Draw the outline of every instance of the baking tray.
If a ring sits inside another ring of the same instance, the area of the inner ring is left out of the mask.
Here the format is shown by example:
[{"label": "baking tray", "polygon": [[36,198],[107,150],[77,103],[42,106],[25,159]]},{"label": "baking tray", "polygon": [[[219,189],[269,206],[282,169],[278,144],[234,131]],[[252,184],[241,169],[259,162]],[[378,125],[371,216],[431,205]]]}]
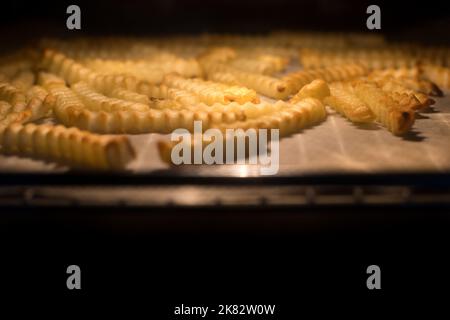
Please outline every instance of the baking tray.
[{"label": "baking tray", "polygon": [[[389,174],[450,174],[450,92],[446,91],[444,97],[433,97],[437,102],[428,111],[418,114],[412,131],[402,137],[395,136],[385,129],[374,124],[366,125],[355,125],[330,109],[326,121],[316,126],[282,139],[279,146],[279,170],[276,177],[305,177],[341,175],[351,175],[355,176]],[[258,165],[193,165],[171,166],[160,159],[157,147],[157,141],[170,139],[170,135],[153,134],[129,135],[130,140],[137,152],[137,158],[127,166],[127,175],[156,175],[160,178],[165,176],[224,177],[259,177],[260,171]],[[52,174],[65,175],[72,172],[68,167],[22,157],[0,155],[0,174],[34,174],[43,175]],[[294,61],[285,72],[289,72],[300,69]],[[262,100],[271,101],[263,96]]]},{"label": "baking tray", "polygon": [[0,206],[14,207],[85,206],[138,207],[211,207],[215,209],[222,207],[300,207],[373,206],[444,206],[450,209],[450,98],[438,98],[432,110],[419,116],[411,133],[404,137],[396,137],[383,128],[373,127],[357,127],[339,115],[331,112],[325,123],[280,140],[280,169],[276,176],[260,176],[258,167],[251,165],[194,165],[170,166],[160,160],[156,145],[159,140],[168,138],[168,136],[152,134],[129,136],[137,151],[137,159],[131,163],[127,172],[115,173],[99,173],[75,171],[65,167],[26,158],[0,157]]}]

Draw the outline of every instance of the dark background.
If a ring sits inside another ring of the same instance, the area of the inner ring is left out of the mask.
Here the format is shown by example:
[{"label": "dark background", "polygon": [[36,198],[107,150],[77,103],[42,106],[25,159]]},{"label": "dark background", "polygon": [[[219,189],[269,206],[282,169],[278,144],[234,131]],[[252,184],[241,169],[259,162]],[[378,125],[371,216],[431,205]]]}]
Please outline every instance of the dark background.
[{"label": "dark background", "polygon": [[317,0],[313,1],[299,0],[216,0],[212,1],[196,0],[161,0],[157,1],[133,0],[126,1],[114,0],[84,1],[45,1],[10,1],[2,3],[0,14],[0,23],[5,33],[20,32],[25,36],[32,37],[38,34],[57,34],[67,37],[67,30],[65,26],[67,5],[79,4],[82,14],[82,31],[76,32],[86,34],[153,34],[219,32],[261,33],[279,29],[297,30],[346,31],[366,31],[366,9],[371,3],[381,6],[382,20],[382,33],[409,33],[416,37],[431,33],[433,37],[437,34],[448,39],[447,31],[450,14],[450,1],[397,1]]},{"label": "dark background", "polygon": [[[83,310],[84,319],[92,314],[84,310],[86,305],[97,309],[97,316],[124,311],[123,319],[134,319],[133,313],[144,310],[146,319],[169,319],[175,304],[245,304],[258,303],[277,304],[281,311],[277,319],[299,319],[312,312],[318,318],[325,314],[330,316],[357,315],[362,319],[393,315],[386,307],[395,307],[400,317],[426,307],[427,319],[433,319],[432,312],[447,307],[449,294],[449,206],[435,204],[430,206],[312,208],[136,208],[85,208],[77,207],[45,208],[0,206],[1,280],[2,310],[11,306],[16,315],[29,311],[36,315],[54,313],[63,319]],[[69,31],[65,28],[67,1],[11,1],[2,3],[0,13],[1,47],[33,40],[40,36],[119,35],[156,35],[211,32],[262,33],[277,29],[335,31],[365,31],[367,1],[284,1],[202,0],[138,1],[76,1],[82,11],[82,31]],[[382,11],[382,32],[394,37],[399,35],[411,39],[449,41],[449,1],[436,2],[378,1]],[[67,266],[71,264],[79,264],[82,270],[82,290],[78,292],[68,291],[65,286]],[[377,292],[366,290],[366,269],[369,264],[378,264],[382,271],[382,290]],[[64,312],[56,311],[63,305]],[[429,298],[434,305],[428,307]]]},{"label": "dark background", "polygon": [[[422,309],[448,312],[449,265],[448,260],[449,226],[448,207],[439,206],[417,207],[389,207],[293,208],[168,208],[138,209],[116,208],[9,208],[2,206],[0,224],[2,247],[2,312],[14,302],[24,303],[28,306],[37,304],[49,314],[54,314],[62,305],[72,312],[87,312],[86,306],[93,307],[99,316],[124,311],[127,318],[134,319],[138,313],[150,319],[180,319],[171,317],[175,305],[240,304],[277,304],[277,318],[259,317],[266,319],[295,319],[312,313],[316,318],[342,316],[404,316]],[[82,290],[70,292],[66,287],[66,267],[74,263],[81,267]],[[381,291],[369,291],[366,287],[366,268],[373,263],[381,267]],[[16,314],[35,312],[34,308],[17,308]]]}]

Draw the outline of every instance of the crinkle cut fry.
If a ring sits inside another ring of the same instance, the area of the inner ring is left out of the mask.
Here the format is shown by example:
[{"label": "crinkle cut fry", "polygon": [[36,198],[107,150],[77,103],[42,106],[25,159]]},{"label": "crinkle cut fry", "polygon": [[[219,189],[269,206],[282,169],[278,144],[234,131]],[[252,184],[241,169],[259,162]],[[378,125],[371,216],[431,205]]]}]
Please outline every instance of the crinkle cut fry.
[{"label": "crinkle cut fry", "polygon": [[0,101],[0,119],[2,119],[12,110],[12,106],[6,101]]},{"label": "crinkle cut fry", "polygon": [[225,104],[236,101],[240,103],[251,102],[258,102],[259,99],[255,91],[242,87],[225,85],[220,83],[216,83],[199,79],[186,79],[175,74],[170,74],[165,77],[163,82],[168,86],[191,92],[197,95],[201,101],[207,104],[221,103]]},{"label": "crinkle cut fry", "polygon": [[164,49],[153,40],[127,39],[122,38],[106,39],[102,39],[96,38],[95,42],[88,39],[80,39],[69,41],[57,41],[53,40],[41,41],[41,47],[46,48],[51,48],[83,63],[89,63],[93,60],[98,60],[102,63],[105,62],[108,64],[118,62],[128,64],[123,67],[136,70],[141,67],[152,69],[156,66],[164,72],[177,72],[188,77],[195,76],[199,76],[200,69],[197,61],[192,58],[178,56],[173,50]]},{"label": "crinkle cut fry", "polygon": [[64,79],[67,83],[72,84],[82,81],[86,82],[95,89],[103,93],[111,92],[113,90],[118,87],[133,91],[138,92],[141,85],[144,86],[148,84],[144,81],[140,81],[133,76],[119,75],[109,75],[99,74],[82,65],[74,60],[69,58],[61,53],[50,50],[45,50],[41,62],[41,67],[50,72]]},{"label": "crinkle cut fry", "polygon": [[26,124],[28,125],[15,124],[7,126],[0,127],[0,144],[2,153],[16,155],[29,156],[48,161],[52,161],[76,167],[86,168],[100,170],[123,170],[129,162],[135,158],[135,152],[127,138],[123,136],[101,136],[74,128],[67,128],[62,126]]},{"label": "crinkle cut fry", "polygon": [[374,70],[370,73],[369,77],[373,76],[374,77],[378,78],[379,77],[388,77],[398,79],[402,79],[406,78],[417,79],[421,76],[422,72],[420,68],[416,66],[415,67],[409,68],[394,68],[380,69]]},{"label": "crinkle cut fry", "polygon": [[[210,106],[203,103],[196,104],[194,105],[178,106],[177,110],[181,111],[183,110],[193,112],[199,112],[231,114],[236,114],[236,119],[246,120],[255,119],[259,117],[280,112],[292,107],[292,105],[300,101],[295,101],[295,103],[289,103],[285,101],[279,100],[274,103],[265,102],[255,103],[249,102],[241,104],[235,102],[225,105],[218,103],[216,103]],[[228,119],[222,119],[227,123],[231,123],[233,122],[232,118]],[[167,100],[162,100],[163,102]]]},{"label": "crinkle cut fry", "polygon": [[150,57],[172,56],[170,53],[166,52],[155,46],[150,44],[148,45],[144,42],[140,42],[136,39],[128,38],[99,38],[97,37],[94,39],[81,38],[69,41],[64,41],[53,39],[43,39],[40,43],[40,47],[43,49],[50,49],[59,51],[72,58],[77,59],[89,59],[93,58],[108,59],[147,59]]},{"label": "crinkle cut fry", "polygon": [[147,133],[169,133],[178,128],[186,128],[189,130],[193,130],[193,122],[196,120],[203,120],[205,124],[223,122],[227,123],[242,119],[246,116],[242,111],[229,112],[229,111],[224,112],[211,110],[201,111],[178,110],[162,109],[164,110],[133,111],[133,110],[105,112],[106,111],[93,111],[86,108],[84,102],[70,89],[63,84],[59,83],[46,84],[51,95],[47,99],[47,103],[53,105],[54,113],[58,121],[67,126],[74,126],[82,129],[100,133],[128,133],[132,134]]},{"label": "crinkle cut fry", "polygon": [[111,97],[133,102],[148,105],[150,104],[150,100],[148,96],[146,95],[135,92],[121,88],[117,88],[113,90],[108,94]]},{"label": "crinkle cut fry", "polygon": [[417,68],[403,68],[393,69],[375,70],[369,74],[368,79],[378,82],[388,81],[397,82],[406,88],[421,93],[428,95],[437,96],[442,96],[443,94],[439,87],[434,83],[424,78],[424,72],[421,68],[415,67]]},{"label": "crinkle cut fry", "polygon": [[436,65],[424,65],[424,70],[426,78],[427,78],[437,84],[440,88],[450,89],[450,68],[448,67],[444,67]]},{"label": "crinkle cut fry", "polygon": [[94,111],[104,111],[108,112],[115,111],[140,111],[144,112],[149,110],[150,106],[145,104],[134,102],[129,101],[116,98],[111,98],[103,95],[90,88],[88,84],[84,82],[79,82],[71,86],[72,90],[78,95],[88,109]]},{"label": "crinkle cut fry", "polygon": [[283,80],[276,78],[259,74],[239,70],[227,65],[223,63],[219,63],[205,59],[200,61],[205,73],[208,75],[216,73],[225,73],[231,75],[233,78],[233,82],[228,84],[238,84],[254,90],[259,93],[275,99],[286,99],[291,93],[287,85]]},{"label": "crinkle cut fry", "polygon": [[132,134],[147,133],[169,133],[178,128],[185,128],[189,130],[193,130],[193,122],[196,120],[201,120],[205,122],[205,128],[209,123],[224,122],[230,122],[242,119],[245,115],[241,112],[192,111],[186,110],[150,110],[145,112],[133,111],[121,111],[107,112],[101,111],[97,112],[88,110],[81,107],[77,104],[76,100],[72,101],[63,100],[56,98],[54,102],[55,104],[55,114],[59,121],[68,126],[75,126],[82,129],[100,133],[128,133]]},{"label": "crinkle cut fry", "polygon": [[384,91],[390,94],[392,98],[401,104],[405,106],[409,106],[410,110],[420,110],[424,109],[436,102],[433,100],[426,94],[412,90],[402,85],[402,82],[393,80],[389,80],[381,82],[375,80],[374,82]]},{"label": "crinkle cut fry", "polygon": [[48,91],[43,88],[43,86],[35,85],[28,89],[27,94],[28,103],[27,106],[27,110],[30,110],[31,114],[29,121],[35,121],[51,115],[52,113],[52,105],[46,103],[46,99],[48,95]]},{"label": "crinkle cut fry", "polygon": [[355,78],[368,74],[368,70],[361,65],[353,64],[346,64],[348,65],[343,65],[331,67],[314,69],[308,69],[290,73],[286,75],[282,78],[287,84],[292,92],[296,92],[302,88],[305,85],[316,79],[321,79],[329,82],[349,80]]},{"label": "crinkle cut fry", "polygon": [[85,108],[84,104],[80,97],[72,90],[66,86],[64,81],[50,75],[44,75],[39,79],[42,85],[47,91],[48,89],[49,94],[46,98],[45,103],[52,107],[53,113],[56,119],[60,122],[68,126],[71,126],[73,119],[70,118],[69,110],[81,110]]},{"label": "crinkle cut fry", "polygon": [[153,84],[160,84],[163,78],[166,73],[162,67],[155,65],[150,69],[140,66],[134,62],[128,62],[128,63],[116,60],[106,60],[95,59],[91,60],[85,61],[82,65],[91,70],[100,74],[119,75],[126,75],[135,77],[139,79],[147,81]]},{"label": "crinkle cut fry", "polygon": [[0,119],[0,126],[6,126],[11,124],[20,123],[24,123],[29,122],[33,115],[31,110],[23,110],[25,111],[15,112],[13,111],[8,113],[4,115],[2,119]]},{"label": "crinkle cut fry", "polygon": [[388,92],[390,97],[397,103],[398,107],[399,108],[412,111],[416,111],[425,108],[422,104],[414,94],[410,94],[406,92],[399,92],[393,91],[395,92]]},{"label": "crinkle cut fry", "polygon": [[301,88],[297,94],[292,97],[289,101],[291,103],[295,103],[309,97],[310,98],[315,98],[323,102],[324,99],[330,95],[330,89],[328,85],[324,80],[320,79],[316,79]]},{"label": "crinkle cut fry", "polygon": [[158,99],[166,99],[173,100],[184,106],[189,105],[194,105],[201,102],[198,96],[188,91],[169,87],[163,84],[157,86],[148,84],[141,84],[139,91],[140,94],[144,94],[151,98]]},{"label": "crinkle cut fry", "polygon": [[375,116],[369,107],[354,94],[352,86],[341,83],[332,83],[330,86],[330,93],[332,94],[324,99],[325,104],[329,106],[335,110],[339,113],[343,115],[353,122],[360,123],[369,123],[375,121]]},{"label": "crinkle cut fry", "polygon": [[389,48],[375,49],[359,48],[355,49],[349,48],[344,48],[340,49],[324,50],[305,49],[301,50],[299,58],[301,65],[307,68],[312,68],[323,67],[346,64],[355,63],[362,65],[368,68],[379,69],[405,67],[414,67],[420,62],[419,58],[411,53],[408,49],[402,48]]},{"label": "crinkle cut fry", "polygon": [[306,67],[320,67],[352,62],[356,62],[364,65],[367,67],[376,69],[397,68],[409,68],[414,67],[420,64],[433,64],[447,66],[450,58],[448,48],[433,48],[414,45],[391,45],[387,46],[375,47],[370,48],[364,47],[342,48],[335,48],[323,50],[317,50],[309,48],[300,50],[300,62]]},{"label": "crinkle cut fry", "polygon": [[[239,121],[228,124],[213,125],[212,128],[219,129],[222,133],[225,141],[227,138],[227,129],[241,129],[245,131],[248,129],[267,129],[269,133],[271,129],[279,129],[279,138],[299,132],[304,129],[317,124],[325,120],[327,115],[324,105],[319,100],[312,98],[306,98],[294,104],[290,104],[282,101],[277,102],[284,105],[278,111],[244,121]],[[158,146],[161,159],[166,162],[171,163],[171,153],[177,142],[159,141]],[[202,149],[210,143],[202,140]],[[194,142],[189,146],[194,149]]]},{"label": "crinkle cut fry", "polygon": [[229,124],[222,124],[217,127],[223,131],[230,128],[233,129],[246,129],[250,128],[263,129],[280,129],[280,138],[300,131],[305,128],[312,126],[324,120],[327,115],[324,105],[319,100],[312,98],[306,98],[293,104],[287,103],[287,107],[281,108],[279,111],[244,121],[240,121]]},{"label": "crinkle cut fry", "polygon": [[83,65],[90,69],[99,73],[134,76],[138,79],[147,81],[153,84],[160,84],[166,74],[175,73],[182,75],[184,77],[197,77],[201,76],[201,70],[198,62],[194,59],[188,59],[188,60],[176,58],[168,61],[153,61],[113,60],[107,60],[95,59],[83,61]]},{"label": "crinkle cut fry", "polygon": [[256,59],[260,61],[267,61],[272,63],[276,67],[277,71],[282,71],[287,65],[290,61],[292,57],[297,55],[297,50],[292,48],[265,46],[260,47],[256,46],[257,47],[239,47],[235,49],[239,57],[250,58]]},{"label": "crinkle cut fry", "polygon": [[217,62],[226,62],[230,60],[234,59],[237,57],[237,53],[235,49],[230,47],[216,47],[208,49],[201,54],[198,57],[199,60],[205,60]]},{"label": "crinkle cut fry", "polygon": [[269,61],[260,60],[249,58],[238,58],[230,61],[228,63],[230,66],[240,70],[260,74],[269,75],[273,74],[280,69],[275,65]]},{"label": "crinkle cut fry", "polygon": [[225,83],[229,85],[238,85],[240,84],[236,77],[233,74],[224,72],[215,72],[208,74],[208,79],[211,81],[222,83]]},{"label": "crinkle cut fry", "polygon": [[17,88],[21,90],[26,91],[30,88],[31,88],[35,81],[35,74],[30,70],[23,70],[19,72],[11,79],[11,84]]},{"label": "crinkle cut fry", "polygon": [[1,82],[3,83],[0,83],[0,100],[6,101],[13,107],[13,111],[18,112],[23,111],[26,109],[27,101],[25,93],[21,90],[10,84],[5,82]]},{"label": "crinkle cut fry", "polygon": [[209,106],[205,104],[201,103],[195,105],[187,106],[181,106],[179,110],[188,110],[194,112],[218,112],[222,113],[242,115],[241,119],[251,119],[281,111],[288,108],[293,105],[281,100],[280,100],[274,103],[263,102],[257,103],[248,102],[243,104],[240,104],[235,102],[225,105],[218,103]]},{"label": "crinkle cut fry", "polygon": [[0,99],[3,103],[2,110],[0,117],[0,125],[7,125],[11,123],[27,121],[31,116],[31,112],[26,110],[27,103],[25,94],[20,90],[14,86],[6,82],[0,82]]},{"label": "crinkle cut fry", "polygon": [[26,93],[8,83],[0,83],[0,100],[4,100],[11,108],[5,108],[0,116],[0,125],[6,125],[14,123],[23,123],[40,119],[48,115],[51,107],[43,103],[47,93],[43,88],[34,86],[29,89]]},{"label": "crinkle cut fry", "polygon": [[359,81],[354,85],[355,93],[372,111],[375,115],[377,120],[391,132],[396,135],[402,135],[409,131],[415,120],[415,115],[414,111],[402,108],[396,101],[381,89],[376,86],[375,84],[362,81]]},{"label": "crinkle cut fry", "polygon": [[131,111],[97,112],[72,108],[67,108],[66,111],[68,121],[64,124],[99,133],[116,133],[129,134],[152,133],[161,133],[166,134],[182,127],[192,132],[194,121],[200,120],[204,123],[203,127],[206,129],[215,123],[229,123],[243,118],[244,114],[217,112],[195,112],[187,110],[172,110],[168,109],[158,110],[150,110],[145,112]]}]

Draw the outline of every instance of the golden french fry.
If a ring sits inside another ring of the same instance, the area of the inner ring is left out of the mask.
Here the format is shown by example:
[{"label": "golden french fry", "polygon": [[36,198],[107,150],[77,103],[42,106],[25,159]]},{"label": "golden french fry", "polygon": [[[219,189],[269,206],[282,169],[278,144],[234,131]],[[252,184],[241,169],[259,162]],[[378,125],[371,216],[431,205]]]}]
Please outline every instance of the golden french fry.
[{"label": "golden french fry", "polygon": [[32,117],[32,111],[30,110],[26,110],[22,111],[18,111],[18,112],[14,111],[7,113],[0,121],[0,126],[6,126],[12,124],[18,124],[28,122]]},{"label": "golden french fry", "polygon": [[414,111],[421,109],[424,107],[414,94],[395,92],[389,92],[390,97],[396,102],[397,102],[398,108]]},{"label": "golden french fry", "polygon": [[369,77],[380,78],[401,79],[418,79],[421,75],[421,70],[416,66],[415,66],[411,68],[390,68],[372,71]]},{"label": "golden french fry", "polygon": [[258,102],[259,100],[254,90],[251,90],[244,87],[234,86],[230,86],[219,83],[197,79],[186,79],[175,74],[169,74],[164,79],[164,83],[170,87],[176,88],[194,93],[199,97],[199,100],[207,104],[221,103],[226,104],[232,102],[244,103],[247,102]]},{"label": "golden french fry", "polygon": [[228,64],[232,67],[240,70],[249,72],[254,73],[268,75],[274,74],[275,72],[279,71],[279,65],[268,59],[267,60],[261,59],[247,58],[239,58],[229,61]]},{"label": "golden french fry", "polygon": [[13,124],[12,125],[0,127],[0,144],[2,153],[29,156],[48,161],[52,161],[69,165],[74,167],[78,167],[102,170],[119,170],[124,169],[129,162],[135,158],[135,152],[127,138],[122,136],[102,136],[79,130],[75,128],[68,128],[61,126],[26,124],[28,125]]},{"label": "golden french fry", "polygon": [[396,101],[381,89],[374,84],[362,81],[360,81],[355,84],[355,93],[372,111],[375,115],[377,120],[395,135],[402,135],[409,131],[415,120],[414,112],[408,109],[402,109]]},{"label": "golden french fry", "polygon": [[105,96],[100,93],[96,92],[92,89],[84,82],[79,82],[71,86],[72,90],[79,96],[86,108],[92,111],[105,111],[109,112],[116,111],[148,111],[151,106],[144,104],[120,99],[116,98],[110,98]]},{"label": "golden french fry", "polygon": [[375,121],[375,116],[369,107],[355,95],[352,87],[341,83],[334,83],[330,85],[330,89],[331,95],[324,99],[325,104],[329,106],[352,121],[358,123],[369,123]]},{"label": "golden french fry", "polygon": [[3,83],[0,83],[0,100],[2,100],[8,102],[12,107],[14,112],[19,112],[25,110],[27,104],[26,97],[25,93],[11,84],[5,82],[1,82]]},{"label": "golden french fry", "polygon": [[276,107],[277,111],[243,121],[238,121],[234,123],[214,125],[212,126],[218,128],[225,132],[226,129],[246,129],[250,128],[263,129],[279,129],[280,138],[300,131],[305,128],[312,126],[324,120],[327,115],[324,105],[319,100],[312,98],[306,98],[294,104],[291,104],[280,101],[275,104],[280,104],[281,106]]},{"label": "golden french fry", "polygon": [[44,105],[44,100],[47,94],[47,93],[43,88],[38,86],[30,88],[26,93],[7,83],[0,83],[0,99],[3,99],[6,104],[2,109],[0,120],[0,125],[8,125],[14,123],[23,123],[37,120],[48,115],[51,107],[45,104]]},{"label": "golden french fry", "polygon": [[61,53],[51,50],[45,50],[41,62],[41,67],[46,70],[64,79],[69,84],[74,84],[81,81],[85,81],[96,90],[103,93],[110,92],[118,87],[138,92],[138,88],[143,82],[145,85],[145,81],[140,81],[133,76],[126,75],[104,74],[100,74],[86,67]]},{"label": "golden french fry", "polygon": [[368,74],[368,70],[362,66],[355,64],[349,64],[347,65],[343,65],[324,68],[316,69],[308,69],[290,73],[286,75],[282,78],[287,84],[291,91],[295,92],[301,89],[305,85],[316,79],[321,79],[329,82],[349,80]]},{"label": "golden french fry", "polygon": [[386,85],[381,88],[390,95],[393,99],[393,100],[397,102],[400,107],[410,110],[415,111],[423,109],[429,106],[433,100],[427,98],[429,97],[421,93],[416,93],[413,91],[405,90],[407,91],[392,91],[386,90]]},{"label": "golden french fry", "polygon": [[330,95],[330,89],[326,82],[325,81],[320,79],[317,79],[301,88],[300,91],[290,99],[289,103],[295,103],[301,100],[309,97],[311,98],[315,98],[321,101],[322,101],[327,97]]},{"label": "golden french fry", "polygon": [[437,84],[440,88],[450,89],[450,68],[436,65],[426,65],[424,68],[425,76],[430,80]]},{"label": "golden french fry", "polygon": [[[285,81],[272,77],[254,73],[242,71],[223,63],[214,62],[207,60],[201,60],[200,62],[205,72],[208,76],[217,73],[225,73],[230,75],[233,77],[231,83],[224,82],[228,84],[238,84],[252,89],[259,93],[275,99],[282,99],[286,98],[291,94]],[[222,80],[227,80],[226,78],[222,78]]]},{"label": "golden french fry", "polygon": [[386,47],[378,48],[356,48],[354,49],[345,47],[343,48],[334,48],[325,50],[309,49],[301,50],[299,58],[300,63],[303,67],[310,68],[324,67],[348,64],[355,63],[363,66],[367,68],[380,69],[406,67],[415,67],[420,61],[419,57],[411,53],[405,48]]},{"label": "golden french fry", "polygon": [[139,79],[145,80],[155,84],[161,83],[165,75],[171,73],[175,72],[185,77],[197,77],[201,75],[201,70],[198,62],[194,59],[183,59],[175,57],[173,58],[175,59],[165,60],[158,59],[157,61],[135,60],[112,60],[92,59],[83,61],[83,64],[90,69],[100,73],[113,74],[120,75],[125,74],[133,76]]},{"label": "golden french fry", "polygon": [[10,112],[12,108],[11,104],[10,104],[6,101],[0,101],[0,119],[2,119]]},{"label": "golden french fry", "polygon": [[208,60],[218,62],[226,62],[237,57],[237,55],[236,50],[230,47],[216,47],[207,50],[197,57],[202,60]]},{"label": "golden french fry", "polygon": [[435,96],[442,96],[442,92],[437,85],[430,81],[422,77],[423,71],[417,67],[412,68],[402,68],[394,69],[376,70],[371,73],[368,78],[371,80],[378,82],[376,83],[389,81],[394,82],[406,88],[414,91],[418,93]]},{"label": "golden french fry", "polygon": [[27,91],[33,85],[35,81],[35,77],[34,73],[30,70],[23,70],[19,72],[11,79],[11,84],[17,88],[23,91]]},{"label": "golden french fry", "polygon": [[239,81],[237,79],[234,75],[230,73],[220,72],[213,72],[215,73],[208,74],[208,80],[215,81],[213,82],[225,83],[231,85],[239,85]]},{"label": "golden french fry", "polygon": [[173,110],[169,109],[157,110],[150,109],[146,111],[126,110],[121,109],[117,110],[110,110],[106,112],[101,108],[97,108],[97,104],[87,106],[85,101],[73,91],[61,83],[56,83],[52,82],[46,86],[50,93],[46,100],[48,105],[52,105],[56,119],[67,126],[75,126],[82,129],[100,133],[131,133],[131,134],[156,132],[163,133],[168,133],[178,128],[183,128],[192,129],[194,120],[203,120],[205,129],[210,124],[218,122],[230,122],[238,120],[245,116],[242,112],[220,112],[208,110],[198,112],[186,110]]},{"label": "golden french fry", "polygon": [[200,100],[198,96],[188,91],[169,87],[163,84],[158,86],[151,85],[147,84],[141,84],[138,89],[139,94],[144,94],[150,97],[156,99],[164,99],[173,100],[182,105],[185,106],[187,105],[190,106],[200,103]]},{"label": "golden french fry", "polygon": [[374,79],[373,81],[386,92],[390,94],[394,99],[398,101],[403,100],[402,104],[407,104],[406,98],[408,98],[410,107],[413,110],[418,110],[423,109],[435,103],[428,95],[408,88],[403,85],[402,81],[394,79],[388,78],[382,78],[380,79]]},{"label": "golden french fry", "polygon": [[48,95],[48,91],[43,87],[39,85],[34,85],[28,89],[26,93],[27,98],[28,102],[27,109],[30,109],[32,112],[32,117],[31,122],[51,115],[52,110],[52,106],[45,103],[45,100]]},{"label": "golden french fry", "polygon": [[143,94],[139,94],[139,93],[124,89],[120,88],[115,88],[117,89],[112,90],[109,94],[110,97],[117,98],[123,100],[129,101],[141,104],[148,105],[150,104],[150,100],[148,96]]}]

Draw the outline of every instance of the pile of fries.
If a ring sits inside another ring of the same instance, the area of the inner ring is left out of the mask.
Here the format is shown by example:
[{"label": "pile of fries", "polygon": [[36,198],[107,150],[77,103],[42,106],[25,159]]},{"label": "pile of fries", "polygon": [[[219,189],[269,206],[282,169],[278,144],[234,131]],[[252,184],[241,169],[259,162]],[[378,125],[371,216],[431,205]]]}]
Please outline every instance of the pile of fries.
[{"label": "pile of fries", "polygon": [[[450,89],[450,48],[387,43],[380,35],[296,33],[274,33],[265,36],[207,35],[192,37],[175,37],[163,39],[121,38],[83,38],[67,41],[45,38],[32,48],[27,48],[0,58],[0,153],[24,156],[60,163],[74,167],[98,170],[122,170],[137,156],[127,136],[131,134],[154,133],[166,134],[180,128],[193,131],[194,121],[202,121],[202,128],[235,129],[279,129],[281,137],[299,133],[306,128],[324,122],[331,108],[354,123],[374,123],[399,136],[406,135],[414,125],[416,114],[428,109],[435,103],[435,97],[442,96],[444,89]],[[171,143],[163,143],[160,150],[162,159],[167,159]]]}]

